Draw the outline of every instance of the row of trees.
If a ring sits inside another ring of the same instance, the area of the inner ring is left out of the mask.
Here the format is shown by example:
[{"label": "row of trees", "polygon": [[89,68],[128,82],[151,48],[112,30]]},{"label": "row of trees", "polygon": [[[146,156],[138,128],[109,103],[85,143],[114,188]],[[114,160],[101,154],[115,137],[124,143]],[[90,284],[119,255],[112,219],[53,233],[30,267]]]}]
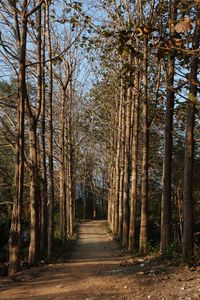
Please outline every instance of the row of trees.
[{"label": "row of trees", "polygon": [[[29,181],[30,227],[29,264],[36,264],[41,256],[47,253],[50,259],[53,251],[54,229],[54,199],[55,195],[54,186],[53,113],[53,70],[52,65],[55,60],[53,56],[53,42],[51,36],[52,28],[50,22],[50,1],[44,1],[30,2],[24,1],[1,1],[1,19],[3,26],[1,32],[1,54],[17,75],[17,80],[12,88],[12,93],[14,110],[7,112],[10,103],[7,94],[2,100],[5,107],[1,116],[2,124],[7,126],[3,131],[4,138],[14,149],[16,158],[13,190],[14,195],[9,243],[9,270],[11,274],[20,269],[20,261],[22,238],[22,221],[25,192],[25,178]],[[62,61],[63,72],[58,77],[62,89],[61,114],[65,113],[71,109],[72,95],[72,75],[74,62],[66,62],[64,57]],[[66,183],[71,186],[67,189],[69,199],[67,203],[72,207],[71,195],[72,191],[72,176],[71,165],[72,161],[70,148],[72,143],[69,120],[65,120],[64,115],[62,120],[56,124],[61,127],[67,126],[62,134],[67,134],[67,142],[64,146],[60,138],[60,152],[67,151],[69,159],[66,167]],[[9,128],[9,132],[12,132],[13,139],[7,134],[9,125],[6,121],[11,115],[16,136],[13,132],[13,128]],[[69,223],[67,229],[70,235],[72,234],[72,212],[69,212]],[[61,202],[65,201],[61,187],[60,198]],[[67,79],[65,84],[61,80],[63,73]],[[70,47],[65,44],[65,53]],[[61,182],[63,174],[63,169],[60,173]],[[62,157],[60,163],[64,162]],[[17,104],[14,103],[17,97]],[[26,171],[29,173],[27,178]]]},{"label": "row of trees", "polygon": [[[199,89],[198,72],[200,21],[199,17],[200,9],[198,1],[172,1],[107,1],[99,2],[97,6],[99,10],[97,20],[93,20],[92,26],[94,37],[87,43],[95,55],[99,58],[97,63],[101,77],[92,91],[93,103],[97,103],[95,107],[97,122],[102,122],[103,126],[100,130],[103,139],[107,140],[107,146],[110,164],[109,170],[110,178],[108,205],[108,219],[112,231],[131,252],[139,247],[140,254],[147,254],[150,239],[160,241],[160,251],[166,256],[172,243],[176,242],[182,245],[184,256],[189,259],[193,256],[194,245],[193,240],[195,229],[199,221],[199,188],[195,176],[198,172],[198,145],[194,153],[194,143],[197,136],[194,127],[198,128],[198,118],[195,122],[196,107],[198,103],[197,96]],[[153,236],[152,224],[157,226],[157,237]]]},{"label": "row of trees", "polygon": [[198,143],[194,148],[194,141],[197,137],[199,125],[197,115],[199,38],[200,28],[200,9],[198,1],[127,1],[87,1],[26,1],[0,1],[0,51],[2,71],[0,90],[0,125],[1,129],[0,170],[1,215],[3,221],[7,220],[5,232],[10,228],[9,247],[9,274],[19,271],[23,249],[22,240],[25,231],[30,235],[28,259],[32,266],[47,255],[50,260],[53,254],[55,236],[59,236],[63,245],[73,234],[74,218],[106,217],[108,203],[108,219],[111,230],[131,252],[137,250],[144,255],[148,252],[149,243],[159,243],[162,254],[166,255],[172,242],[182,243],[184,256],[190,259],[193,254],[193,224],[199,224],[199,187],[198,183],[199,163]]},{"label": "row of trees", "polygon": [[[121,57],[119,61],[119,69],[126,70],[125,75],[120,75],[119,88],[119,99],[116,105],[116,130],[113,137],[114,149],[111,166],[112,177],[111,178],[109,204],[109,219],[112,230],[120,239],[124,245],[131,251],[135,250],[137,207],[137,203],[140,198],[140,223],[139,250],[140,254],[147,254],[148,248],[148,204],[151,200],[149,192],[152,188],[153,173],[152,158],[154,150],[160,159],[163,155],[162,172],[162,183],[159,177],[160,193],[162,189],[161,221],[160,234],[160,247],[162,254],[166,255],[173,240],[172,232],[172,210],[175,206],[174,199],[174,194],[177,188],[175,183],[172,187],[173,169],[174,111],[184,103],[185,109],[180,112],[184,115],[185,143],[184,164],[182,176],[182,201],[183,208],[181,240],[185,257],[190,259],[193,254],[193,210],[195,201],[193,193],[194,137],[195,116],[198,88],[198,67],[200,28],[200,8],[198,3],[170,1],[153,1],[145,4],[141,1],[131,2],[124,1],[122,6],[113,5],[108,11],[111,23],[114,30],[118,29],[118,52]],[[161,139],[160,145],[154,146],[155,141],[153,133]],[[184,134],[178,130],[181,139]],[[160,147],[163,139],[163,148]]]},{"label": "row of trees", "polygon": [[[89,151],[83,150],[83,143],[89,134],[82,125],[85,121],[83,89],[81,85],[81,75],[84,79],[86,72],[81,71],[83,64],[79,46],[81,34],[88,25],[87,18],[77,14],[67,1],[27,1],[1,1],[0,6],[1,27],[0,34],[0,48],[1,62],[4,73],[2,74],[0,103],[1,107],[0,119],[2,148],[1,165],[1,182],[5,183],[1,188],[2,198],[1,205],[2,209],[1,214],[7,221],[7,230],[10,225],[9,244],[9,273],[12,274],[19,270],[24,251],[24,239],[29,238],[28,260],[31,265],[37,264],[41,258],[47,257],[51,259],[54,253],[54,243],[55,237],[59,236],[65,246],[66,239],[73,236],[75,213],[75,198],[79,198],[79,202],[91,202],[83,216],[91,214],[87,211],[94,210],[93,214],[95,218],[97,209],[99,215],[104,215],[106,210],[104,202],[105,195],[102,184],[95,179],[96,174],[90,163],[84,164],[84,160],[89,160]],[[91,200],[86,201],[85,195],[92,193]],[[78,155],[82,157],[81,161],[77,160]],[[77,207],[81,206],[77,202]],[[91,175],[87,174],[91,171]]]}]

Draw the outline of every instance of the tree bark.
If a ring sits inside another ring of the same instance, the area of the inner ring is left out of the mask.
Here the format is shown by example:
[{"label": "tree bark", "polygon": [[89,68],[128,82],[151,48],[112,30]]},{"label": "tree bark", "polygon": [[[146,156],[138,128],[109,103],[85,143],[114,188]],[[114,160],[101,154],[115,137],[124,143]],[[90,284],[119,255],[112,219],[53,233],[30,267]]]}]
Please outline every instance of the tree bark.
[{"label": "tree bark", "polygon": [[43,25],[42,44],[43,56],[42,77],[42,94],[41,127],[41,149],[42,147],[41,156],[41,167],[42,179],[41,200],[41,251],[42,255],[48,254],[47,253],[47,242],[48,244],[47,223],[48,219],[47,212],[47,176],[46,155],[46,98],[45,93],[46,95],[45,80],[45,47],[46,41],[45,36],[46,32],[45,27],[46,29],[46,9],[44,9],[43,12],[44,16],[43,17]]},{"label": "tree bark", "polygon": [[64,87],[62,90],[61,116],[60,123],[60,160],[61,164],[60,169],[60,222],[61,236],[63,245],[65,244],[66,240],[66,187],[65,183],[66,171],[65,173],[66,167],[65,163],[66,165],[65,153],[66,149],[65,144],[65,111],[66,95],[66,91]]},{"label": "tree bark", "polygon": [[[138,142],[139,120],[139,77],[140,75],[138,71],[135,75],[133,95],[134,101],[134,110],[133,117],[134,121],[133,126],[133,132],[132,147],[131,154],[132,158],[131,165],[131,182],[130,203],[130,220],[129,237],[129,241],[128,248],[130,252],[132,252],[134,248],[135,233],[136,217],[137,194],[137,171],[138,149]],[[137,59],[136,62],[137,64]]]},{"label": "tree bark", "polygon": [[48,86],[48,102],[49,106],[48,117],[49,126],[48,143],[48,159],[49,163],[48,167],[49,171],[49,195],[48,216],[48,259],[51,259],[53,253],[54,239],[54,178],[53,155],[53,97],[53,84],[52,61],[52,48],[51,44],[50,21],[50,16],[49,5],[50,5],[48,1],[46,1],[46,15],[47,37],[47,44],[49,60],[48,67],[48,79],[49,77]]},{"label": "tree bark", "polygon": [[[198,54],[194,54],[191,61],[189,97],[187,109],[187,118],[186,129],[185,146],[184,169],[184,215],[183,238],[183,252],[185,257],[189,260],[191,259],[193,252],[193,174],[194,152],[194,136],[195,114],[196,100],[198,88],[197,78],[198,70],[198,65],[199,59]],[[196,18],[196,25],[192,43],[193,49],[198,49],[200,42],[200,7],[198,4],[196,8],[197,13]]]},{"label": "tree bark", "polygon": [[[25,12],[23,12],[21,16],[21,36],[17,36],[17,41],[16,41],[20,51],[19,65],[18,82],[18,91],[17,124],[17,132],[16,153],[15,176],[15,181],[14,183],[15,191],[13,209],[12,213],[10,233],[9,242],[9,274],[11,275],[19,271],[20,267],[21,236],[22,214],[22,207],[24,192],[24,114],[25,110],[26,90],[26,70],[25,66],[26,62],[26,51],[27,29],[27,20],[25,16]],[[16,25],[16,27],[19,27],[18,21],[18,17],[15,10],[14,12]],[[27,6],[27,1],[24,1],[25,7]],[[16,32],[20,32],[18,28],[16,28]]]},{"label": "tree bark", "polygon": [[129,225],[129,193],[130,173],[130,135],[131,129],[130,131],[131,119],[131,111],[132,93],[132,89],[129,85],[126,100],[126,119],[125,140],[125,150],[124,171],[124,183],[123,204],[123,228],[122,241],[122,245],[126,247],[128,246]]},{"label": "tree bark", "polygon": [[39,117],[41,112],[42,98],[42,66],[41,59],[42,61],[41,44],[41,6],[37,12],[37,28],[38,32],[37,37],[37,57],[38,61],[37,70],[37,99],[36,112],[34,113],[27,95],[26,104],[27,102],[27,111],[29,127],[29,142],[30,162],[29,166],[30,172],[30,201],[31,213],[30,220],[31,218],[30,234],[29,257],[29,263],[34,266],[38,261],[40,257],[40,215],[39,217],[40,209],[40,194],[38,178],[39,178],[38,166],[37,147],[37,126]]},{"label": "tree bark", "polygon": [[72,125],[71,121],[72,115],[72,100],[73,96],[72,83],[72,79],[70,79],[69,86],[68,95],[67,116],[67,171],[68,169],[67,178],[67,192],[68,212],[68,219],[69,217],[68,224],[68,232],[69,236],[73,236],[74,213],[74,209],[73,192],[73,159],[72,138]]},{"label": "tree bark", "polygon": [[36,132],[36,121],[35,121],[33,116],[29,116],[29,138],[30,160],[30,167],[29,165],[30,173],[30,202],[31,210],[30,208],[31,213],[30,218],[31,222],[30,234],[29,255],[29,263],[34,266],[37,262],[39,258],[39,212],[38,193],[37,178],[38,180],[37,163],[37,144],[36,137],[37,139]]},{"label": "tree bark", "polygon": [[114,220],[113,233],[116,234],[118,233],[119,219],[119,195],[120,175],[120,159],[121,143],[122,119],[122,111],[123,91],[123,85],[121,82],[120,93],[120,101],[118,111],[118,123],[117,142],[117,146],[115,162],[115,186],[114,205]]},{"label": "tree bark", "polygon": [[143,104],[142,102],[143,108],[143,139],[142,162],[142,176],[141,199],[141,213],[140,232],[139,251],[141,255],[146,255],[147,251],[148,243],[148,231],[147,233],[148,227],[147,211],[148,193],[148,168],[149,168],[148,164],[149,142],[149,135],[148,112],[148,98],[147,91],[148,85],[147,87],[148,79],[148,73],[147,75],[148,69],[147,57],[148,47],[148,38],[145,38],[144,45],[144,53],[143,80]]},{"label": "tree bark", "polygon": [[123,226],[123,205],[124,185],[124,173],[125,153],[125,130],[126,126],[125,121],[125,94],[123,82],[122,83],[122,94],[123,92],[122,99],[122,114],[121,119],[122,117],[121,124],[121,138],[120,157],[120,169],[119,188],[119,213],[118,232],[118,237],[121,241],[122,240]]},{"label": "tree bark", "polygon": [[[170,243],[170,232],[171,214],[170,210],[171,204],[171,185],[172,163],[172,158],[173,136],[173,125],[174,103],[174,91],[173,87],[174,81],[174,73],[175,59],[173,55],[168,58],[167,71],[166,101],[165,122],[164,150],[163,167],[163,174],[162,183],[163,187],[162,196],[161,221],[161,252],[164,256],[166,253]],[[169,1],[169,15],[170,29],[170,33],[173,37],[174,29],[174,23],[176,19],[176,0]]]},{"label": "tree bark", "polygon": [[110,164],[109,168],[110,172],[109,184],[109,188],[108,205],[108,221],[110,229],[113,230],[112,226],[113,222],[113,210],[112,212],[113,204],[113,192],[114,188],[113,185],[114,175],[113,160]]}]

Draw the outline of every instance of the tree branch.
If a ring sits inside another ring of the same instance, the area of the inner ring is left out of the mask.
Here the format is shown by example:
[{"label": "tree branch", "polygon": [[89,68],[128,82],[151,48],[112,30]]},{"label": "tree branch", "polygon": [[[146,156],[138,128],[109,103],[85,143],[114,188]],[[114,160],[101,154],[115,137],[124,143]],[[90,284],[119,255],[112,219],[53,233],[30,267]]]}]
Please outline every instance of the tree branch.
[{"label": "tree branch", "polygon": [[[74,43],[78,40],[84,29],[84,27],[83,27],[76,38],[75,38],[73,42],[59,54],[54,57],[51,59],[46,60],[41,62],[42,64],[47,63],[51,61],[57,60],[59,58],[72,47]],[[40,64],[40,62],[36,62],[28,64],[25,66],[28,67],[34,66],[38,64]]]},{"label": "tree branch", "polygon": [[26,18],[27,18],[37,11],[45,1],[46,0],[41,0],[38,5],[33,8],[33,9],[26,13]]}]

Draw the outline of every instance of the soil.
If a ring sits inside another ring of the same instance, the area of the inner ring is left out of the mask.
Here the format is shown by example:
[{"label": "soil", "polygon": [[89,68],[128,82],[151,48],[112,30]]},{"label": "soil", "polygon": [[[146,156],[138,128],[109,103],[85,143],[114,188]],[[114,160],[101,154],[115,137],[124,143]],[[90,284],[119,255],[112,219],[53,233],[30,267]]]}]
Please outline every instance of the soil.
[{"label": "soil", "polygon": [[17,300],[28,299],[49,300],[47,299],[83,300],[102,300],[106,299],[133,300],[145,299],[158,300],[185,300],[200,299],[200,270],[198,267],[194,268],[178,267],[154,257],[140,258],[134,258],[124,254],[107,230],[107,225],[105,221],[87,221],[80,225],[78,231],[78,238],[71,258],[67,261],[24,271],[13,277],[0,277],[0,300],[13,299]]}]

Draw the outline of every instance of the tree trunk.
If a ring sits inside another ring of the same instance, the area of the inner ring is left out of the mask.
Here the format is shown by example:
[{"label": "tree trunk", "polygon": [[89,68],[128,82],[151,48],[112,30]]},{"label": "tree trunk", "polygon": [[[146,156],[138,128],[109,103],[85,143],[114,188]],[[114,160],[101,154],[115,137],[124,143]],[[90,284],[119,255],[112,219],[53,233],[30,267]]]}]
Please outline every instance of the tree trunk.
[{"label": "tree trunk", "polygon": [[36,114],[33,113],[29,101],[28,96],[26,100],[27,104],[27,111],[29,126],[29,140],[30,162],[30,201],[31,213],[30,220],[31,218],[30,234],[29,257],[29,262],[31,265],[35,265],[39,259],[40,255],[40,219],[39,215],[40,199],[39,183],[38,182],[39,174],[38,170],[37,147],[37,126],[39,117],[41,112],[42,96],[42,59],[41,46],[42,42],[41,37],[41,6],[37,13],[37,28],[38,32],[37,37],[37,57],[38,61],[37,70],[37,99]]},{"label": "tree trunk", "polygon": [[139,120],[139,78],[140,74],[136,72],[134,83],[134,91],[133,89],[134,97],[134,106],[133,121],[134,119],[133,128],[132,150],[131,153],[132,158],[131,173],[131,182],[130,203],[130,219],[129,238],[129,244],[128,248],[130,252],[132,252],[134,248],[135,232],[136,216],[137,194],[137,171],[138,149],[138,142]]},{"label": "tree trunk", "polygon": [[53,100],[52,98],[53,94],[53,83],[52,62],[51,60],[52,58],[51,33],[50,32],[50,20],[49,3],[47,0],[46,5],[46,15],[47,37],[47,42],[49,61],[50,59],[48,66],[48,76],[49,78],[48,87],[49,113],[48,111],[49,125],[48,145],[49,177],[49,195],[48,216],[48,258],[51,259],[53,253],[54,237],[54,187],[53,154],[53,102],[52,104]]},{"label": "tree trunk", "polygon": [[38,194],[38,190],[37,181],[38,177],[37,166],[37,156],[36,127],[36,123],[34,119],[34,117],[32,117],[29,121],[29,138],[30,160],[30,167],[29,165],[30,171],[30,204],[31,208],[30,223],[31,223],[30,230],[30,235],[29,256],[29,263],[34,266],[37,262],[39,257],[39,215]]},{"label": "tree trunk", "polygon": [[115,162],[115,186],[114,205],[114,220],[113,233],[116,234],[118,233],[119,219],[119,194],[120,174],[120,159],[121,137],[121,133],[122,127],[121,129],[122,121],[122,111],[123,91],[123,85],[121,82],[120,95],[120,101],[118,111],[118,123],[117,142],[117,146]]},{"label": "tree trunk", "polygon": [[[25,100],[22,94],[20,92],[18,95],[18,102],[17,125],[17,134],[16,153],[15,176],[15,183],[14,181],[15,192],[14,199],[11,221],[10,235],[9,242],[9,274],[11,275],[19,271],[20,267],[20,262],[21,240],[21,234],[22,212],[22,208],[24,189],[23,191],[24,171],[24,109],[25,105],[24,104]],[[19,70],[19,86],[22,82],[20,81],[23,80],[21,72],[23,70]],[[24,85],[24,80],[23,83]]]},{"label": "tree trunk", "polygon": [[[113,152],[114,152],[112,148],[112,162],[111,166],[112,170],[112,176],[111,180],[112,178],[111,185],[111,192],[110,197],[111,195],[110,202],[111,219],[111,224],[110,228],[112,232],[114,231],[114,227],[115,213],[114,209],[115,205],[114,201],[115,191],[115,174],[114,157]],[[114,137],[112,137],[113,141],[113,145],[114,143]]]},{"label": "tree trunk", "polygon": [[124,172],[125,154],[125,130],[126,126],[125,121],[125,95],[124,86],[122,86],[123,93],[122,100],[122,114],[121,119],[122,117],[121,124],[121,136],[120,163],[120,169],[119,188],[119,213],[118,232],[118,237],[121,241],[122,240],[123,224],[123,204],[124,186]]},{"label": "tree trunk", "polygon": [[68,219],[69,217],[68,224],[68,232],[69,236],[73,236],[73,232],[74,214],[73,190],[73,158],[72,139],[72,125],[71,121],[72,115],[72,101],[73,95],[72,84],[72,80],[70,80],[68,99],[67,120],[67,163],[68,167],[67,182],[67,191],[68,211]]},{"label": "tree trunk", "polygon": [[124,183],[123,204],[123,228],[122,241],[122,245],[126,247],[128,246],[129,225],[129,194],[130,174],[130,135],[131,129],[130,131],[131,119],[131,112],[132,92],[132,88],[128,87],[127,95],[126,100],[126,119],[125,140],[125,151],[124,172]]},{"label": "tree trunk", "polygon": [[[172,163],[172,157],[173,135],[173,124],[174,102],[174,92],[173,88],[174,80],[174,71],[175,59],[173,55],[168,58],[167,73],[166,99],[165,124],[164,148],[163,169],[163,174],[162,183],[163,187],[162,196],[161,221],[161,253],[165,255],[170,243],[170,231],[171,215],[170,211],[171,201],[171,185]],[[169,18],[171,26],[170,27],[170,34],[173,35],[174,31],[174,23],[176,19],[176,0],[174,2],[173,0],[169,2]]]},{"label": "tree trunk", "polygon": [[149,141],[149,135],[148,112],[148,107],[147,90],[148,74],[147,76],[148,68],[147,59],[148,43],[148,39],[146,38],[144,42],[144,56],[143,79],[143,139],[142,162],[142,176],[141,199],[141,215],[140,232],[139,251],[141,255],[145,255],[147,253],[148,239],[147,233],[148,227],[147,229],[148,224],[147,215],[148,190],[148,163]]},{"label": "tree trunk", "polygon": [[109,187],[108,204],[108,221],[110,229],[112,230],[112,224],[113,214],[112,209],[113,205],[112,207],[113,195],[113,179],[114,175],[113,173],[114,169],[113,171],[113,166],[112,161],[109,167],[110,173],[109,183]]},{"label": "tree trunk", "polygon": [[42,34],[43,40],[43,56],[42,77],[42,100],[41,121],[41,149],[42,147],[41,156],[41,165],[42,179],[41,200],[41,252],[43,255],[47,254],[47,245],[48,241],[47,226],[47,197],[48,199],[47,192],[47,177],[46,156],[46,104],[46,98],[45,93],[46,95],[45,82],[45,46],[46,40],[45,42],[46,24],[46,11],[44,8],[43,12],[44,12],[43,36]]},{"label": "tree trunk", "polygon": [[65,176],[65,171],[66,167],[65,162],[66,164],[65,155],[65,149],[66,151],[65,142],[65,108],[66,96],[66,92],[64,88],[62,91],[62,99],[61,110],[60,129],[60,164],[61,162],[60,171],[60,222],[61,236],[63,245],[65,244],[66,240],[66,195]]},{"label": "tree trunk", "polygon": [[[19,270],[20,266],[21,237],[22,210],[23,197],[24,193],[24,113],[25,109],[26,89],[26,70],[25,66],[26,60],[26,51],[27,29],[27,20],[23,13],[21,19],[21,37],[18,37],[17,43],[20,50],[19,68],[18,79],[18,96],[17,119],[17,132],[16,153],[15,176],[15,181],[14,183],[15,191],[13,209],[12,213],[10,233],[9,242],[9,274],[11,275],[15,273]],[[15,17],[17,21],[17,16],[14,10]],[[18,20],[16,23],[18,24]]]},{"label": "tree trunk", "polygon": [[[185,146],[184,169],[184,215],[183,238],[183,252],[185,256],[188,260],[191,259],[193,252],[193,199],[192,195],[193,189],[193,172],[194,150],[194,133],[195,115],[195,111],[198,87],[197,79],[198,69],[198,64],[199,60],[198,55],[194,53],[191,61],[189,97],[187,111],[187,118],[186,129]],[[199,48],[200,34],[200,11],[199,7],[196,7],[197,11],[195,32],[194,33],[192,45],[194,50]]]}]

